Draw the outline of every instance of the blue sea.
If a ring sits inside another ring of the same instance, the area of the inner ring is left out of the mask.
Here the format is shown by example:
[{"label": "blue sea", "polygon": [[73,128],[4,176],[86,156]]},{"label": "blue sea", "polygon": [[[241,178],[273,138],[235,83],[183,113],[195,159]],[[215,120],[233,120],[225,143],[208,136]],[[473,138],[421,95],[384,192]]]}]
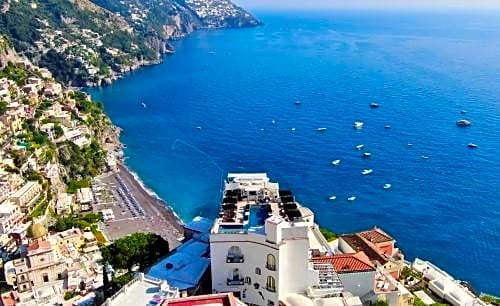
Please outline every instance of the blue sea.
[{"label": "blue sea", "polygon": [[[164,63],[142,69],[105,88],[89,90],[95,98],[102,101],[113,122],[122,128],[128,164],[150,188],[169,203],[185,221],[199,214],[212,219],[218,211],[223,177],[229,172],[266,172],[283,187],[292,189],[298,201],[312,209],[319,224],[341,233],[379,226],[394,236],[408,259],[420,257],[431,261],[456,277],[468,281],[479,291],[500,294],[500,22],[499,12],[461,11],[446,12],[426,11],[344,11],[331,12],[256,12],[265,23],[263,27],[233,30],[199,31],[176,43],[176,54],[165,58]],[[469,119],[473,125],[460,129],[454,123],[460,119]],[[353,122],[360,120],[366,124],[362,130],[352,129]],[[366,168],[374,169],[372,174],[364,176],[359,173]],[[370,158],[361,158],[362,151],[373,153]],[[380,108],[370,109],[371,102],[379,102]],[[357,144],[365,144],[363,151],[354,150]],[[330,163],[336,159],[342,160],[337,168]],[[478,145],[477,150],[466,147],[471,142]],[[388,191],[382,187],[387,182],[393,186]],[[358,197],[353,203],[346,200],[352,195]],[[324,133],[316,132],[319,127],[328,128]]]}]

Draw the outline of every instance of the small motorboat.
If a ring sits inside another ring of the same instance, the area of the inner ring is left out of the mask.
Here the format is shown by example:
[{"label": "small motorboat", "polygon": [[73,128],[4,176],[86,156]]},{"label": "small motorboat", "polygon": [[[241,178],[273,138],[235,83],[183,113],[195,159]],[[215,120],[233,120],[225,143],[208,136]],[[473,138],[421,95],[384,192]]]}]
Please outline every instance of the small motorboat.
[{"label": "small motorboat", "polygon": [[408,147],[412,147],[414,145],[412,143],[408,143],[407,145]]},{"label": "small motorboat", "polygon": [[362,157],[367,158],[371,157],[372,154],[368,152],[364,152],[362,155]]},{"label": "small motorboat", "polygon": [[467,127],[471,125],[471,122],[469,120],[463,119],[462,120],[458,120],[456,123],[457,126],[460,127]]},{"label": "small motorboat", "polygon": [[271,121],[274,126],[276,123],[276,121],[274,119]]},{"label": "small motorboat", "polygon": [[386,190],[391,188],[392,186],[393,185],[387,183],[385,184],[384,184],[383,188],[386,189]]},{"label": "small motorboat", "polygon": [[346,199],[351,202],[357,199],[356,198],[355,196],[351,196]]},{"label": "small motorboat", "polygon": [[196,128],[197,130],[201,130],[203,128],[201,126],[197,126]]},{"label": "small motorboat", "polygon": [[362,129],[364,125],[364,123],[360,121],[356,121],[355,123],[354,121],[353,128],[358,129]]},{"label": "small motorboat", "polygon": [[316,131],[321,132],[323,132],[327,130],[327,128],[323,127],[319,128],[317,128]]},{"label": "small motorboat", "polygon": [[391,126],[389,125],[385,125],[384,128],[387,129],[391,129]]},{"label": "small motorboat", "polygon": [[361,150],[364,146],[364,144],[359,144],[358,146],[357,144],[355,148],[358,150]]},{"label": "small motorboat", "polygon": [[370,108],[377,108],[381,106],[377,103],[370,103],[369,107],[370,105]]},{"label": "small motorboat", "polygon": [[339,159],[332,161],[332,165],[337,166],[341,163],[341,160],[337,160]]},{"label": "small motorboat", "polygon": [[296,131],[296,128],[291,128],[292,133],[293,132]]},{"label": "small motorboat", "polygon": [[425,155],[422,155],[421,158],[424,159],[429,159],[429,157]]},{"label": "small motorboat", "polygon": [[141,102],[141,106],[144,108],[147,108],[147,105],[143,102]]},{"label": "small motorboat", "polygon": [[334,201],[332,200],[336,200],[337,197],[333,195],[334,196],[330,196],[329,199],[330,200]]},{"label": "small motorboat", "polygon": [[368,175],[372,173],[374,171],[371,169],[363,169],[361,172],[362,175]]},{"label": "small motorboat", "polygon": [[297,100],[296,102],[295,100],[295,105],[301,105],[301,101]]},{"label": "small motorboat", "polygon": [[466,114],[468,112],[466,110],[462,110],[461,113],[462,114]]},{"label": "small motorboat", "polygon": [[470,148],[473,148],[474,149],[478,147],[477,144],[471,143],[470,142],[467,146]]}]

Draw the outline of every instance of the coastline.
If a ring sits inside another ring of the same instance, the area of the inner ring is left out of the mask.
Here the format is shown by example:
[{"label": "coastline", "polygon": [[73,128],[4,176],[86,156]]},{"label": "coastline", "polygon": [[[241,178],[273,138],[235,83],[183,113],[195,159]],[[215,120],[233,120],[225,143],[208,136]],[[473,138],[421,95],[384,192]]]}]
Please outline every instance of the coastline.
[{"label": "coastline", "polygon": [[149,198],[151,203],[159,210],[163,217],[173,225],[180,231],[183,231],[184,222],[169,204],[164,200],[141,180],[139,175],[135,172],[130,169],[126,164],[122,162],[118,167],[121,173],[126,175],[130,180],[135,182],[137,189],[141,191],[143,196]]}]

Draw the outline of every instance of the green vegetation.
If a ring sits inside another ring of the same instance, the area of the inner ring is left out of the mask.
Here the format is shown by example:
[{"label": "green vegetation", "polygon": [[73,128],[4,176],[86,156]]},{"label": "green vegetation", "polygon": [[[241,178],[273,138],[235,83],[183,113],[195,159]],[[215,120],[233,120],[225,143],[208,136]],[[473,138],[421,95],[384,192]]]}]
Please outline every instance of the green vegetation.
[{"label": "green vegetation", "polygon": [[26,80],[28,76],[27,71],[23,68],[16,65],[10,62],[9,62],[3,70],[0,70],[0,78],[7,78],[11,80],[15,81],[18,86],[22,86],[25,85]]},{"label": "green vegetation", "polygon": [[373,306],[389,306],[389,305],[386,301],[382,300],[378,299],[380,300],[378,300],[371,305]]},{"label": "green vegetation", "polygon": [[413,306],[426,306],[426,304],[419,298],[415,296]]},{"label": "green vegetation", "polygon": [[[426,305],[420,298],[416,297],[415,297],[414,301],[413,306],[426,306]],[[449,306],[448,304],[434,303],[429,306]]]},{"label": "green vegetation", "polygon": [[400,277],[401,280],[404,280],[410,276],[420,280],[422,279],[422,274],[418,272],[411,269],[410,267],[406,266],[402,269]]},{"label": "green vegetation", "polygon": [[113,277],[112,282],[112,286],[117,288],[118,289],[122,287],[128,283],[133,279],[133,277],[132,273],[128,272],[130,273],[126,273],[117,277]]},{"label": "green vegetation", "polygon": [[96,176],[105,165],[105,156],[106,154],[97,141],[93,140],[89,146],[81,148],[69,141],[64,142],[63,144],[59,146],[59,161],[67,170],[67,175],[66,179],[67,183],[84,179]]},{"label": "green vegetation", "polygon": [[86,188],[90,187],[90,181],[87,179],[83,179],[81,180],[73,180],[68,183],[67,192],[71,194],[75,194],[79,188]]},{"label": "green vegetation", "polygon": [[320,228],[320,231],[328,242],[334,241],[334,240],[338,238],[338,235],[330,230],[326,228]]},{"label": "green vegetation", "polygon": [[116,269],[125,269],[129,270],[134,266],[138,265],[141,271],[156,262],[160,258],[168,254],[169,250],[168,242],[156,234],[146,233],[136,233],[117,240],[112,244],[101,248],[103,259],[104,262],[108,262]]},{"label": "green vegetation", "polygon": [[107,241],[102,232],[97,229],[93,229],[92,231],[95,237],[98,242],[99,245],[104,245]]},{"label": "green vegetation", "polygon": [[8,106],[7,102],[3,101],[0,101],[0,116],[4,115],[7,110],[7,104]]},{"label": "green vegetation", "polygon": [[480,299],[486,303],[497,306],[500,306],[500,297],[496,297],[491,295],[483,294],[485,295],[481,295]]},{"label": "green vegetation", "polygon": [[32,212],[31,211],[30,217],[35,218],[37,218],[45,214],[47,208],[49,203],[48,202],[46,199],[44,199],[38,203]]},{"label": "green vegetation", "polygon": [[72,216],[62,217],[57,217],[55,224],[50,229],[55,231],[60,232],[76,227],[84,230],[89,229],[93,231],[95,230],[97,226],[96,224],[100,221],[102,221],[102,216],[93,213],[89,213],[81,217],[76,218]]},{"label": "green vegetation", "polygon": [[64,300],[69,300],[73,298],[78,295],[76,292],[72,291],[66,291],[64,295]]}]

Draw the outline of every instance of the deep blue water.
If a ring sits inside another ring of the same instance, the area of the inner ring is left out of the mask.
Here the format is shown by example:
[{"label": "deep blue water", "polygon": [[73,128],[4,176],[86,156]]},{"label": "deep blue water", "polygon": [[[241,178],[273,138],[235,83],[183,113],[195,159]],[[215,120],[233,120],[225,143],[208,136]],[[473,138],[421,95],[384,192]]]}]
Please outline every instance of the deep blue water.
[{"label": "deep blue water", "polygon": [[[198,214],[213,218],[218,210],[222,177],[229,171],[265,171],[285,188],[292,189],[300,202],[315,210],[318,223],[339,232],[350,232],[378,225],[393,235],[410,260],[416,256],[430,260],[459,278],[469,281],[480,291],[500,294],[500,63],[500,19],[496,13],[466,12],[378,12],[343,11],[332,13],[258,13],[266,25],[255,29],[198,32],[177,43],[177,52],[162,64],[140,70],[108,87],[91,91],[95,98],[102,100],[113,121],[122,128],[128,165],[186,220]],[[363,159],[353,146],[362,143],[372,155],[371,159]],[[472,127],[459,129],[454,122],[462,118],[471,119]],[[355,120],[365,121],[365,128],[356,132],[351,126]],[[359,173],[364,168],[374,168],[373,174],[364,177]],[[368,106],[373,100],[381,104],[380,108],[371,110]],[[469,141],[478,144],[476,151],[466,147]],[[342,159],[341,166],[330,165],[333,159]],[[358,196],[352,204],[345,199],[350,195]],[[314,130],[319,127],[329,128],[323,134]],[[384,183],[392,184],[392,190],[383,190]],[[147,110],[140,107],[140,101],[147,103]],[[331,194],[338,197],[336,201],[328,201]]]}]

